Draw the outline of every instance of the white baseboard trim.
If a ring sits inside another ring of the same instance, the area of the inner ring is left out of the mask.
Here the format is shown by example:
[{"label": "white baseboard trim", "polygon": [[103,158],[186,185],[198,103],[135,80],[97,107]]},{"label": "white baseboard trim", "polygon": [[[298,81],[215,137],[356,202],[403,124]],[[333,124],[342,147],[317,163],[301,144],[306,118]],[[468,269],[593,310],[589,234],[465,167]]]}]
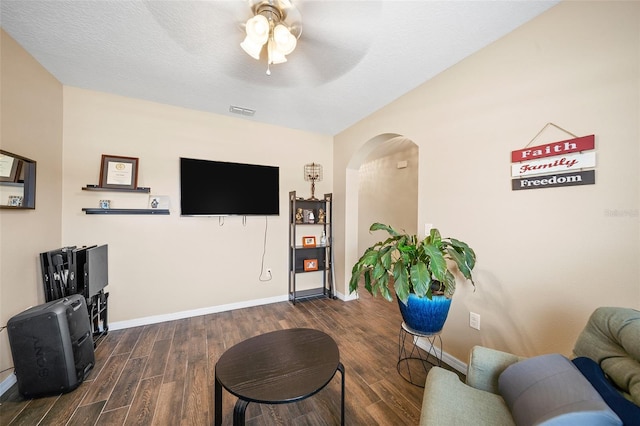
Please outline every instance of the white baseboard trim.
[{"label": "white baseboard trim", "polygon": [[336,291],[336,297],[341,300],[345,301],[349,301],[356,300],[359,298],[357,292],[352,293],[348,295],[345,295],[341,293]]},{"label": "white baseboard trim", "polygon": [[1,382],[0,383],[0,396],[1,396],[13,386],[17,381],[15,374],[12,374],[7,377]]},{"label": "white baseboard trim", "polygon": [[[442,351],[442,361],[451,367],[463,374],[467,374],[468,365],[467,364],[452,356],[444,351]],[[427,339],[423,338],[418,338],[416,344],[419,347],[428,352],[431,348],[431,344]],[[440,349],[436,346],[435,348],[439,353]]]},{"label": "white baseboard trim", "polygon": [[263,305],[285,301],[288,301],[288,295],[283,295],[270,298],[259,299],[248,301],[197,309],[161,315],[145,317],[129,320],[114,322],[108,324],[110,330],[117,330],[153,324],[163,322],[222,312],[238,309]]}]

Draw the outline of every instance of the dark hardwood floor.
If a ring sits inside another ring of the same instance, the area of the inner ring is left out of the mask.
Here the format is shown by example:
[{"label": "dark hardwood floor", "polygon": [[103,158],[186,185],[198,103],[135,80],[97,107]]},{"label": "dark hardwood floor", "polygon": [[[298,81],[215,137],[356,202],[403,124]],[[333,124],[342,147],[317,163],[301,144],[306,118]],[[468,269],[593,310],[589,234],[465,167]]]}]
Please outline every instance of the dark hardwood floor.
[{"label": "dark hardwood floor", "polygon": [[[363,293],[358,301],[345,302],[328,299],[317,299],[293,304],[284,302],[109,332],[96,347],[96,365],[87,378],[76,390],[62,395],[26,400],[20,396],[15,385],[0,399],[0,425],[213,425],[214,368],[216,361],[227,348],[252,336],[279,329],[299,327],[315,328],[330,334],[339,345],[341,360],[346,370],[345,415],[347,425],[417,425],[419,420],[423,389],[406,382],[397,372],[398,336],[401,319],[397,305]],[[336,425],[340,419],[340,374],[336,373],[329,385],[315,395],[300,402],[278,405],[249,404],[246,414],[247,425]],[[223,425],[231,425],[235,397],[223,390]]]}]

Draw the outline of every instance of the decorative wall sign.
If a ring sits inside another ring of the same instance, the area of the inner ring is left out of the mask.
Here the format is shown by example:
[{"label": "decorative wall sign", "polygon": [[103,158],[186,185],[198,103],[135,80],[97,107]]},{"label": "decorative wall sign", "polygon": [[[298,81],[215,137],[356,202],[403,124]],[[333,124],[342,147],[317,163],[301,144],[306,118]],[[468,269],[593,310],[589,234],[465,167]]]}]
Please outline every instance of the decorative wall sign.
[{"label": "decorative wall sign", "polygon": [[589,170],[580,172],[546,175],[530,177],[519,179],[512,179],[512,190],[538,189],[543,188],[566,186],[573,186],[595,184],[595,170]]},{"label": "decorative wall sign", "polygon": [[579,137],[572,139],[523,149],[514,151],[512,151],[512,163],[566,154],[594,149],[595,145],[595,135],[588,135],[590,136]]},{"label": "decorative wall sign", "polygon": [[512,177],[537,175],[543,173],[569,171],[573,171],[581,169],[595,167],[596,163],[596,156],[594,151],[587,153],[578,153],[552,157],[536,160],[512,164]]},{"label": "decorative wall sign", "polygon": [[595,135],[578,137],[552,123],[548,123],[529,144],[539,136],[550,124],[575,138],[517,150],[511,152],[511,176],[517,178],[512,180],[512,190],[534,189],[554,187],[595,184],[595,170],[584,170],[596,167],[596,152],[583,152],[595,149]]}]

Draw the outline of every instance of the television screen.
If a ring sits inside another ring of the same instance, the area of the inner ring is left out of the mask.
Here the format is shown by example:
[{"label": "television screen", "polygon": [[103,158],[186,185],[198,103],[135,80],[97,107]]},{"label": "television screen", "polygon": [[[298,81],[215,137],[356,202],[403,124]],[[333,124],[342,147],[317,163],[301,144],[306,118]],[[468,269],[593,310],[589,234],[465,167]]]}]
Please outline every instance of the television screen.
[{"label": "television screen", "polygon": [[279,168],[275,166],[256,165],[195,159],[185,158],[180,158],[181,215],[186,216],[264,215],[279,215]]}]

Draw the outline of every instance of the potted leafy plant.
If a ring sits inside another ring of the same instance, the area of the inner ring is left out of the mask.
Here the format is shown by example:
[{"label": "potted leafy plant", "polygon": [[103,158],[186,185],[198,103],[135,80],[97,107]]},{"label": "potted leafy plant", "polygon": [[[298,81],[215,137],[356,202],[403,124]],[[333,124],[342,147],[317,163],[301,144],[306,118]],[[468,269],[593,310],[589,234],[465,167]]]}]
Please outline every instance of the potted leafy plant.
[{"label": "potted leafy plant", "polygon": [[472,275],[476,260],[475,251],[465,243],[453,238],[442,238],[438,229],[432,228],[429,235],[421,241],[417,236],[399,232],[390,226],[379,223],[373,223],[369,231],[384,230],[390,234],[388,238],[369,247],[353,267],[349,287],[351,293],[357,290],[363,277],[364,288],[375,297],[378,293],[389,301],[393,300],[390,286],[393,286],[404,321],[410,328],[425,333],[435,333],[441,330],[447,317],[452,297],[456,289],[455,267],[475,286]]}]

